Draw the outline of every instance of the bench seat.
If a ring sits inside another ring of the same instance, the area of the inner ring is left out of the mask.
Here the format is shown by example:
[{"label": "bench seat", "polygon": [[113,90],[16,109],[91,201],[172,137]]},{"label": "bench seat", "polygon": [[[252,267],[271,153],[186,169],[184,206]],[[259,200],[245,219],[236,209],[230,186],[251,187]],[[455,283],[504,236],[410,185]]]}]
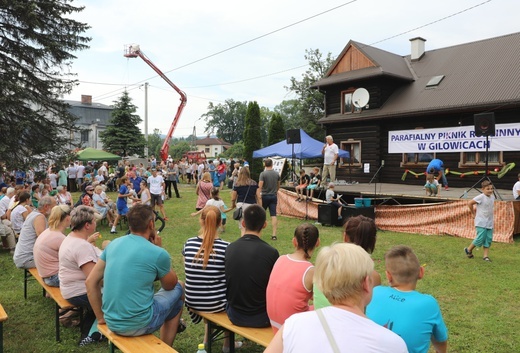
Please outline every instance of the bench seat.
[{"label": "bench seat", "polygon": [[[275,335],[271,327],[263,328],[242,327],[234,325],[229,319],[226,312],[213,313],[209,313],[194,311],[195,312],[202,317],[207,320],[210,332],[217,331],[215,334],[211,333],[211,341],[213,342],[218,335],[224,330],[230,331],[230,342],[234,342],[234,334],[237,334],[264,347],[267,347]],[[230,344],[230,352],[234,353],[234,345]],[[207,351],[211,353],[211,344],[208,344]]]},{"label": "bench seat", "polygon": [[114,333],[108,328],[106,324],[98,324],[99,332],[103,334],[109,340],[110,352],[112,353],[116,352],[114,346],[116,347],[124,353],[173,353],[178,352],[169,346],[153,334],[148,334],[146,335],[129,337],[125,336],[121,336]]}]

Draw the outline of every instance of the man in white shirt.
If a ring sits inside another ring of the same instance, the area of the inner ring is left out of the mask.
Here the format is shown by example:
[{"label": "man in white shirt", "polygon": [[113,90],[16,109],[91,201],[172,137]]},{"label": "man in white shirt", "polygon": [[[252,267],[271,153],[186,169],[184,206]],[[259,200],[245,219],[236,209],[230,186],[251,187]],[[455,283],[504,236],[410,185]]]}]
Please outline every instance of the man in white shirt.
[{"label": "man in white shirt", "polygon": [[152,170],[152,176],[148,177],[147,182],[149,186],[151,197],[151,205],[154,210],[156,205],[158,205],[162,216],[164,220],[168,220],[165,214],[163,202],[162,197],[164,194],[165,187],[165,183],[163,177],[157,174],[157,171],[154,167]]},{"label": "man in white shirt", "polygon": [[103,162],[102,166],[98,168],[97,175],[102,175],[105,181],[108,179],[108,167],[107,169],[108,164],[107,162]]},{"label": "man in white shirt", "polygon": [[83,166],[83,162],[79,161],[79,163],[77,167],[77,178],[76,178],[78,186],[80,189],[81,191],[81,186],[83,183],[85,167]]},{"label": "man in white shirt", "polygon": [[203,160],[200,160],[197,168],[198,180],[198,181],[202,180],[202,177],[205,169],[205,165]]},{"label": "man in white shirt", "polygon": [[324,164],[322,178],[322,182],[326,182],[327,176],[330,175],[330,181],[333,182],[336,180],[336,163],[338,156],[339,150],[337,145],[333,141],[332,136],[328,135],[326,138],[326,144],[323,146],[322,153],[324,157]]}]

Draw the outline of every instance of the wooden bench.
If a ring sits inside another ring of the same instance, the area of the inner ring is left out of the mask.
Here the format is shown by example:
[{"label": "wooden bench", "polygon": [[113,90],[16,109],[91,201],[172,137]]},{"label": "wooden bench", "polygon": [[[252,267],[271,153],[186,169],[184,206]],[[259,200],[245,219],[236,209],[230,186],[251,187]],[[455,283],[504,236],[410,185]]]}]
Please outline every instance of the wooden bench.
[{"label": "wooden bench", "polygon": [[109,341],[110,353],[115,353],[115,346],[124,353],[173,353],[178,352],[169,346],[153,334],[149,334],[140,336],[134,336],[130,337],[126,336],[121,336],[114,333],[108,328],[106,324],[98,324],[99,332],[103,334]]},{"label": "wooden bench", "polygon": [[211,313],[200,312],[196,311],[196,313],[202,317],[207,321],[210,334],[210,341],[206,348],[208,353],[211,353],[211,345],[218,337],[225,330],[230,332],[230,352],[234,353],[235,349],[233,342],[235,341],[234,335],[237,334],[262,346],[267,347],[275,335],[271,327],[263,328],[242,327],[234,325],[229,319],[225,312]]},{"label": "wooden bench", "polygon": [[59,287],[52,287],[47,285],[43,280],[39,274],[36,268],[32,268],[24,270],[24,298],[27,299],[27,283],[29,278],[32,277],[42,286],[43,290],[43,295],[44,297],[46,292],[54,300],[55,304],[55,321],[56,337],[56,341],[60,341],[60,323],[59,319],[60,315],[60,309],[65,310],[78,310],[80,314],[80,323],[82,320],[82,309],[78,309],[67,300],[63,298]]},{"label": "wooden bench", "polygon": [[0,303],[0,353],[3,353],[3,322],[7,320],[8,318],[8,317],[4,309]]}]

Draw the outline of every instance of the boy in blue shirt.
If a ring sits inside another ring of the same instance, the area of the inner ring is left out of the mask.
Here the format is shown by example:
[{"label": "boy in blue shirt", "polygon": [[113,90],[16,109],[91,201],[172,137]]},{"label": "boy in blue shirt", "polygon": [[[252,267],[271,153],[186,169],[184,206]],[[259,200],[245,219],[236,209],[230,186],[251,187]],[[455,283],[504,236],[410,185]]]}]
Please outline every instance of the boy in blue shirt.
[{"label": "boy in blue shirt", "polygon": [[431,341],[437,353],[446,353],[448,334],[439,306],[435,298],[429,295],[420,293],[415,290],[417,282],[424,274],[424,268],[420,266],[418,258],[410,247],[402,245],[398,245],[389,250],[385,255],[386,274],[390,287],[384,286],[374,287],[372,299],[366,310],[366,314],[368,318],[398,334],[405,342],[410,353],[428,353]]}]

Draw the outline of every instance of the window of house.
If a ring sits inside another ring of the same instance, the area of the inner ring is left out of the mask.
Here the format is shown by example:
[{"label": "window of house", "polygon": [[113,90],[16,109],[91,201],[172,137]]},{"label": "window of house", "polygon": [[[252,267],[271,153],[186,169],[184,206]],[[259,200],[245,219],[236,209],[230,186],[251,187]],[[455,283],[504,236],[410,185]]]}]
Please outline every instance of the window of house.
[{"label": "window of house", "polygon": [[[460,167],[468,167],[485,166],[486,162],[486,152],[461,152],[461,160],[459,164]],[[499,151],[494,151],[492,152],[488,152],[488,159],[489,157],[488,166],[503,166],[503,152]]]},{"label": "window of house", "polygon": [[205,150],[206,153],[210,153],[210,148],[208,147],[206,147]]},{"label": "window of house", "polygon": [[355,90],[356,89],[350,89],[342,92],[342,114],[348,114],[361,111],[361,109],[354,106],[352,99],[352,96]]},{"label": "window of house", "polygon": [[401,166],[408,166],[408,167],[416,165],[419,166],[423,166],[421,165],[427,166],[431,160],[436,158],[436,153],[404,153],[403,156]]},{"label": "window of house", "polygon": [[342,141],[340,144],[340,148],[350,153],[350,158],[341,158],[340,161],[343,167],[351,166],[362,167],[361,156],[361,141],[347,140],[349,141]]},{"label": "window of house", "polygon": [[85,143],[89,142],[89,135],[90,131],[86,130],[88,131],[81,131],[81,143]]}]

